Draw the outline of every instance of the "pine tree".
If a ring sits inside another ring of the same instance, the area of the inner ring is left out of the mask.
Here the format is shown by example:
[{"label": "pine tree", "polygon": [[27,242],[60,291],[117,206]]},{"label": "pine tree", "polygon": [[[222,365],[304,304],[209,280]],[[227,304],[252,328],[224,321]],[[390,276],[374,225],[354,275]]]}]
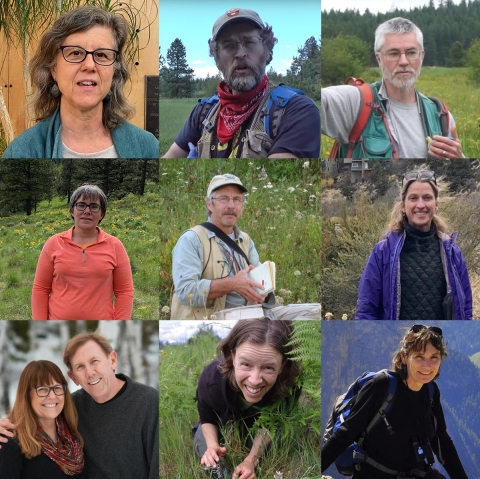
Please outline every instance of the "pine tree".
[{"label": "pine tree", "polygon": [[191,96],[194,83],[193,77],[194,70],[189,67],[186,60],[186,50],[181,40],[176,38],[172,43],[167,52],[167,59],[168,67],[164,66],[163,71],[165,83],[165,95],[170,98],[186,98]]},{"label": "pine tree", "polygon": [[29,160],[25,159],[20,159],[15,161],[1,160],[0,167],[0,209],[5,212],[9,212],[24,211],[27,216],[31,215],[39,201],[52,199],[55,178],[54,169],[54,163],[50,160],[33,159]]}]

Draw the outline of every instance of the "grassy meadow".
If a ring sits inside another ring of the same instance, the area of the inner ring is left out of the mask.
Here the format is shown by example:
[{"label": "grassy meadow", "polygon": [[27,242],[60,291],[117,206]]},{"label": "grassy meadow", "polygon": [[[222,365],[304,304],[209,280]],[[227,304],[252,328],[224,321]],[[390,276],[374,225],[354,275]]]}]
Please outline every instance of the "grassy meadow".
[{"label": "grassy meadow", "polygon": [[[0,263],[2,267],[0,271],[0,319],[31,319],[31,290],[38,258],[45,241],[54,234],[68,230],[73,224],[65,198],[55,197],[50,203],[44,201],[37,205],[37,211],[28,216],[24,214],[15,214],[9,217],[0,217]],[[105,217],[100,226],[105,231],[121,240],[127,251],[132,266],[135,300],[131,319],[139,319],[154,320],[159,318],[158,305],[158,200],[157,185],[149,184],[143,197],[135,196],[131,194],[120,200],[110,201]]]},{"label": "grassy meadow", "polygon": [[[192,428],[198,420],[198,412],[194,399],[198,378],[204,367],[214,359],[218,338],[211,334],[198,334],[186,344],[160,346],[160,368],[159,380],[160,402],[160,477],[166,479],[205,479],[207,476],[194,452],[192,434]],[[292,437],[285,438],[279,448],[272,444],[270,451],[262,457],[256,471],[256,479],[273,479],[276,471],[283,472],[283,479],[295,479],[320,478],[320,445],[319,424],[315,426],[306,417],[313,407],[319,413],[321,404],[304,392],[300,399],[300,410]],[[245,458],[249,451],[244,445],[235,427],[227,427],[224,434],[227,450],[227,466],[231,474],[236,466]],[[316,382],[320,388],[320,371],[317,366]],[[162,321],[160,321],[160,339],[162,339]],[[290,423],[295,421],[290,417]]]},{"label": "grassy meadow", "polygon": [[[209,160],[195,159],[162,159],[160,163],[160,308],[168,306],[172,281],[171,275],[172,267],[171,252],[181,234],[186,230],[207,220],[205,198],[209,181],[219,172],[236,174],[249,191],[242,215],[237,224],[251,236],[262,261],[271,260],[277,264],[276,294],[284,304],[299,302],[320,302],[320,262],[319,257],[321,228],[320,223],[321,212],[320,199],[320,160],[251,160],[213,159]],[[160,319],[168,319],[168,312],[163,312]]]},{"label": "grassy meadow", "polygon": [[[424,67],[416,84],[419,91],[428,96],[438,97],[447,105],[455,120],[458,135],[462,145],[463,152],[467,158],[480,158],[480,86],[472,83],[468,76],[467,68]],[[333,140],[322,134],[321,158],[327,158],[333,145]],[[362,78],[366,81],[372,82],[382,78],[379,68],[373,68]]]},{"label": "grassy meadow", "polygon": [[[164,155],[182,128],[185,122],[188,118],[191,112],[197,103],[198,99],[196,98],[184,99],[169,99],[161,98],[159,103],[160,113],[160,157]],[[320,107],[320,102],[316,102],[319,109]]]}]

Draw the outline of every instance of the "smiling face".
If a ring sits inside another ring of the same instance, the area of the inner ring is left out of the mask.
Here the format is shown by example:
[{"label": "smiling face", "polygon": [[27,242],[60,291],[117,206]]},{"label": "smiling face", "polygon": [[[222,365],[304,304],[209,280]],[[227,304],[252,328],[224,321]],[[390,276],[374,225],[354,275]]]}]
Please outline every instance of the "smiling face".
[{"label": "smiling face", "polygon": [[[52,389],[50,390],[48,396],[44,397],[39,397],[35,389],[31,388],[30,391],[31,406],[39,421],[43,428],[47,429],[50,424],[55,421],[56,417],[62,412],[65,400],[65,394],[58,396],[56,396]],[[39,384],[36,386],[43,386],[52,387],[57,385],[61,386],[61,384],[51,378],[50,382],[47,384]]]},{"label": "smiling face", "polygon": [[[104,214],[101,210],[97,212],[92,212],[88,206],[84,211],[79,211],[75,205],[70,211],[75,223],[75,227],[84,230],[94,230],[98,224],[103,218]],[[89,197],[85,198],[82,194],[76,202],[77,203],[82,203],[94,205],[95,204],[100,206],[101,204],[99,199],[93,199]]]},{"label": "smiling face", "polygon": [[376,57],[383,74],[383,80],[398,89],[407,90],[413,87],[420,73],[424,56],[424,52],[422,51],[419,58],[415,60],[407,60],[406,55],[401,55],[398,61],[391,61],[387,59],[385,55],[390,52],[399,52],[404,53],[415,50],[418,51],[422,50],[420,45],[414,32],[400,34],[389,34],[385,35],[385,42],[381,49],[380,53],[376,53]]},{"label": "smiling face", "polygon": [[115,375],[116,363],[117,365],[116,354],[113,350],[108,356],[95,340],[90,340],[78,348],[71,359],[71,370],[68,371],[68,376],[73,380],[76,385],[80,385],[97,403],[103,403],[113,398],[118,391],[116,385],[117,379]]},{"label": "smiling face", "polygon": [[[233,231],[233,227],[241,216],[243,208],[243,203],[236,205],[233,200],[243,199],[243,195],[241,189],[234,185],[229,185],[216,189],[213,193],[214,200],[211,202],[207,200],[206,204],[208,209],[211,213],[210,217],[213,223],[219,228],[226,233],[229,234]],[[229,198],[229,203],[222,203],[219,198]]]},{"label": "smiling face", "polygon": [[[75,113],[102,110],[102,101],[110,90],[114,72],[114,65],[106,66],[99,65],[94,62],[91,54],[87,54],[86,58],[80,63],[69,63],[64,59],[60,49],[56,59],[56,65],[51,69],[51,73],[61,93],[61,109],[67,109]],[[62,42],[62,46],[79,46],[90,52],[101,48],[116,49],[115,39],[112,30],[108,27],[97,25],[86,31],[71,34]]]},{"label": "smiling face", "polygon": [[[216,63],[218,68],[222,73],[226,83],[234,94],[251,90],[259,83],[265,73],[266,64],[269,56],[262,41],[248,46],[250,39],[256,42],[260,35],[260,29],[253,23],[249,21],[239,21],[222,29],[217,39],[217,48]],[[221,46],[226,45],[238,41],[244,43],[248,47],[245,47],[237,43],[235,52],[231,52]]]},{"label": "smiling face", "polygon": [[282,354],[272,346],[268,345],[260,345],[248,342],[244,342],[237,347],[235,352],[232,351],[234,372],[236,382],[246,400],[251,403],[256,403],[260,401],[275,384],[283,369]]},{"label": "smiling face", "polygon": [[420,390],[423,385],[428,383],[434,379],[438,372],[441,364],[441,352],[433,346],[429,341],[423,351],[413,351],[407,356],[402,356],[402,361],[407,367],[407,383],[409,388],[416,391]]},{"label": "smiling face", "polygon": [[427,232],[431,229],[432,220],[438,204],[433,188],[429,182],[413,181],[407,189],[402,211],[405,213],[408,223],[421,231]]}]

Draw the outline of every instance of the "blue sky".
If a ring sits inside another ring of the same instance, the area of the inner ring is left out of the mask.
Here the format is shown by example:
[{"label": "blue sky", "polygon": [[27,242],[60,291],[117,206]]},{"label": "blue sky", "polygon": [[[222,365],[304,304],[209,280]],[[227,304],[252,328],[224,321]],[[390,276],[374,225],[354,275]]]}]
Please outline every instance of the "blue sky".
[{"label": "blue sky", "polygon": [[274,33],[278,40],[273,52],[273,59],[270,65],[279,73],[285,73],[289,67],[293,57],[298,55],[298,50],[311,35],[318,40],[320,36],[320,0],[314,0],[272,0],[233,2],[214,0],[203,1],[199,0],[160,0],[160,42],[162,55],[166,58],[167,51],[173,41],[177,38],[181,40],[186,48],[188,65],[195,70],[196,77],[201,78],[206,76],[207,72],[214,76],[218,71],[212,58],[208,52],[208,39],[211,38],[212,27],[216,19],[232,8],[247,8],[255,10],[260,16],[264,22],[272,26]]}]

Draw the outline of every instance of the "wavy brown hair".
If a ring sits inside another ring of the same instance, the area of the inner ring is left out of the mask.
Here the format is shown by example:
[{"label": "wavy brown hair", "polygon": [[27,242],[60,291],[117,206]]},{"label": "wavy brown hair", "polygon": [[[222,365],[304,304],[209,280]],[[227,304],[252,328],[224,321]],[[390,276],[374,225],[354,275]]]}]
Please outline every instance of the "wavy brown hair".
[{"label": "wavy brown hair", "polygon": [[281,353],[283,362],[286,362],[284,367],[271,390],[266,394],[269,398],[275,401],[289,395],[289,388],[296,384],[296,379],[300,370],[300,363],[290,360],[287,354],[291,352],[292,346],[286,346],[290,339],[290,336],[293,331],[292,321],[272,320],[265,318],[254,320],[239,320],[232,329],[228,336],[221,341],[217,348],[217,355],[220,363],[218,369],[225,377],[232,389],[239,391],[235,376],[232,351],[235,352],[237,347],[243,343],[248,342],[255,344],[271,346]]},{"label": "wavy brown hair", "polygon": [[[434,193],[435,198],[438,202],[439,191],[436,185],[431,181],[423,179],[407,180],[402,189],[401,198],[394,206],[391,213],[390,219],[385,229],[384,234],[391,232],[396,232],[403,233],[404,229],[404,223],[403,225],[404,215],[402,209],[404,208],[405,200],[408,190],[412,183],[417,182],[426,182],[430,184]],[[447,234],[449,228],[444,218],[435,213],[432,219],[433,224],[437,233],[443,233]]]},{"label": "wavy brown hair", "polygon": [[[406,380],[408,375],[406,365],[402,362],[402,357],[407,357],[414,352],[424,351],[428,343],[431,343],[433,347],[440,352],[442,361],[448,356],[446,345],[442,340],[444,339],[426,326],[416,333],[412,331],[406,332],[400,343],[398,350],[394,354],[392,360],[392,368],[402,380]],[[434,379],[438,378],[440,374],[440,367],[438,372]]]},{"label": "wavy brown hair", "polygon": [[[50,361],[42,360],[30,362],[22,372],[19,381],[15,402],[12,409],[8,415],[8,417],[17,427],[15,434],[23,454],[24,454],[28,460],[41,454],[41,446],[36,436],[40,424],[37,416],[32,407],[30,394],[32,388],[39,386],[49,385],[53,380],[60,384],[67,386],[67,382],[59,367]],[[84,443],[83,439],[79,433],[77,428],[78,420],[77,412],[71,394],[66,386],[64,396],[65,400],[63,409],[61,413],[70,429],[78,438],[83,448]]]},{"label": "wavy brown hair", "polygon": [[[123,55],[124,47],[128,37],[128,24],[123,17],[94,6],[82,6],[70,11],[59,17],[48,31],[41,37],[37,51],[31,61],[31,77],[35,88],[35,92],[31,101],[37,121],[47,118],[53,115],[60,102],[61,96],[53,96],[51,90],[55,83],[50,70],[56,65],[59,50],[66,38],[73,33],[86,32],[94,26],[103,26],[111,29],[115,42],[115,49],[119,51],[117,58],[113,65],[114,71],[111,88],[111,95],[109,99],[103,99],[103,106],[102,119],[105,127],[111,130],[127,119],[133,117],[135,110],[133,104],[129,102],[124,92],[125,83],[130,77],[129,69]],[[100,66],[98,68],[110,68]]]}]

